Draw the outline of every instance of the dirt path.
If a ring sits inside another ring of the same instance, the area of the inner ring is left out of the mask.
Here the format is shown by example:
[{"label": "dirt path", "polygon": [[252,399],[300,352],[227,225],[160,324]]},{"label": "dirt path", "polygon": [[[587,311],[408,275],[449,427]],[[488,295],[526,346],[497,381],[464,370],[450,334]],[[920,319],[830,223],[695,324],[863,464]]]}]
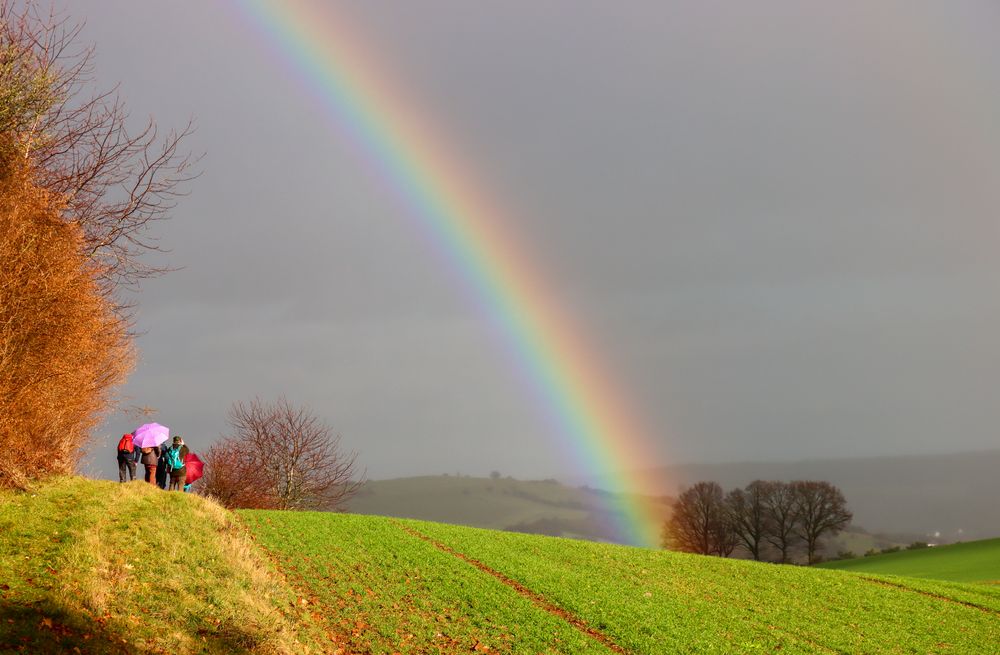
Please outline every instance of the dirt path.
[{"label": "dirt path", "polygon": [[895,588],[929,597],[938,600],[971,608],[990,614],[1000,616],[1000,612],[992,608],[974,603],[970,601],[965,601],[918,589],[886,580],[870,577],[863,575],[860,577],[868,582],[884,586]]},{"label": "dirt path", "polygon": [[407,526],[397,523],[398,527],[412,536],[419,538],[429,543],[438,549],[461,560],[490,575],[509,587],[541,609],[565,621],[582,633],[595,640],[616,653],[623,655],[631,655],[630,651],[617,644],[607,635],[590,626],[581,618],[555,605],[541,595],[534,592],[518,582],[491,568],[479,561],[465,555]]},{"label": "dirt path", "polygon": [[[624,655],[632,655],[629,651],[613,641],[609,636],[590,626],[581,618],[554,604],[544,597],[498,571],[471,557],[457,551],[408,526],[396,523],[399,528],[411,535],[429,543],[438,549],[457,558],[494,577],[543,610],[567,622],[575,628],[615,652]],[[779,631],[786,635],[794,641],[809,645],[822,651],[842,655],[846,652],[836,649],[797,633],[774,627]]]}]

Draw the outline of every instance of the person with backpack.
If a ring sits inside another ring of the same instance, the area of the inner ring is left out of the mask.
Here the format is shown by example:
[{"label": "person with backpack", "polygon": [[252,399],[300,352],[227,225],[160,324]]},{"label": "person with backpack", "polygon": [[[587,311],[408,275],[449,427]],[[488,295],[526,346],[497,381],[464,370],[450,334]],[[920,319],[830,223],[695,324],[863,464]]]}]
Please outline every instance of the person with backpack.
[{"label": "person with backpack", "polygon": [[141,448],[141,455],[140,460],[145,468],[145,481],[149,483],[156,484],[158,459],[160,456],[160,448],[156,446],[151,447],[145,447]]},{"label": "person with backpack", "polygon": [[174,491],[179,491],[185,486],[186,476],[185,458],[190,451],[179,434],[173,437],[173,442],[171,447],[167,449],[166,455],[170,476],[169,490]]},{"label": "person with backpack", "polygon": [[134,445],[132,433],[125,433],[118,443],[117,450],[117,459],[119,471],[119,479],[120,483],[126,482],[126,471],[128,474],[129,482],[135,480],[137,455]]}]

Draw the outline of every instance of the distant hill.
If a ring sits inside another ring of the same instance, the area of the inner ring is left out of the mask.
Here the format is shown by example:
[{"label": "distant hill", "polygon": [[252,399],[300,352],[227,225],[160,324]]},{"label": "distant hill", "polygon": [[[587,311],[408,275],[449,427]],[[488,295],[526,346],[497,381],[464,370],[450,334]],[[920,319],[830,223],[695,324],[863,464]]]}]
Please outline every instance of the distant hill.
[{"label": "distant hill", "polygon": [[877,532],[915,534],[943,542],[986,538],[1000,536],[1000,490],[1000,449],[987,451],[937,455],[804,460],[787,462],[755,462],[720,464],[688,465],[656,469],[634,479],[661,479],[663,484],[634,490],[643,493],[676,495],[680,487],[702,480],[715,480],[727,488],[742,486],[755,479],[818,479],[830,481],[843,489],[856,523]]},{"label": "distant hill", "polygon": [[[346,508],[354,513],[417,519],[503,530],[613,542],[620,538],[610,527],[613,523],[608,508],[608,494],[597,490],[565,486],[555,480],[525,481],[508,478],[482,478],[443,475],[403,478],[367,482]],[[643,498],[666,518],[669,514],[669,498]],[[612,495],[612,500],[623,500]]]},{"label": "distant hill", "polygon": [[915,550],[907,550],[855,559],[830,562],[819,565],[824,568],[962,582],[988,582],[1000,585],[1000,539],[990,539]]},{"label": "distant hill", "polygon": [[[620,537],[610,526],[607,497],[621,501],[622,497],[588,488],[567,486],[554,480],[524,481],[508,478],[482,478],[443,475],[403,478],[367,482],[362,489],[349,503],[347,509],[353,513],[415,519],[517,532],[619,543]],[[920,534],[908,535],[872,534],[857,525],[827,541],[825,552],[828,557],[845,550],[860,554],[872,549],[880,550],[894,546],[904,546],[919,538]],[[669,516],[670,497],[643,497],[665,521]]]}]

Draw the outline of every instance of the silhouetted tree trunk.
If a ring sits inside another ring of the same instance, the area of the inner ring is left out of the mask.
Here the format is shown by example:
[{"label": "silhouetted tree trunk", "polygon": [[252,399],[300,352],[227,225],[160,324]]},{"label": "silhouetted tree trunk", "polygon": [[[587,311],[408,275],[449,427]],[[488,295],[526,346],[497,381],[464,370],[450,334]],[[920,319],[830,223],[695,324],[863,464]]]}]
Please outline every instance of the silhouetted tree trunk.
[{"label": "silhouetted tree trunk", "polygon": [[726,503],[735,536],[746,550],[750,553],[754,560],[761,560],[762,549],[767,543],[768,530],[767,509],[772,494],[777,483],[758,480],[752,482],[744,489],[735,489],[726,495]]},{"label": "silhouetted tree trunk", "polygon": [[771,492],[766,499],[764,507],[766,523],[766,540],[779,551],[781,563],[788,563],[790,554],[799,538],[796,532],[798,521],[798,509],[796,495],[788,484],[783,482],[770,482]]},{"label": "silhouetted tree trunk", "polygon": [[836,534],[850,523],[853,515],[846,507],[846,501],[841,491],[829,482],[821,481],[795,481],[789,485],[797,506],[796,532],[803,540],[806,546],[808,563],[813,564],[816,560],[816,554],[820,538],[825,534]]}]

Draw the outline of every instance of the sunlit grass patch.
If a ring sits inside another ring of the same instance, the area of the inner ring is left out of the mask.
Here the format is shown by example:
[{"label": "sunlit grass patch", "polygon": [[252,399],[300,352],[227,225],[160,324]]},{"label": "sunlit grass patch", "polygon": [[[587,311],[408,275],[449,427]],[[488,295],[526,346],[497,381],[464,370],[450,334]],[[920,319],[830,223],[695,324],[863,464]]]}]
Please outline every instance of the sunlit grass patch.
[{"label": "sunlit grass patch", "polygon": [[272,551],[318,622],[323,622],[334,639],[348,652],[396,653],[608,653],[612,652],[557,618],[540,610],[507,586],[402,530],[385,518],[306,512],[240,511],[240,516],[248,523],[260,543]]},{"label": "sunlit grass patch", "polygon": [[226,653],[232,652],[285,653],[305,652],[310,646],[294,614],[291,595],[270,564],[247,539],[231,514],[201,497],[164,492],[146,483],[120,484],[62,477],[26,493],[3,492],[0,499],[0,651],[24,648],[25,652],[72,652],[75,647],[91,653],[181,652]]}]

